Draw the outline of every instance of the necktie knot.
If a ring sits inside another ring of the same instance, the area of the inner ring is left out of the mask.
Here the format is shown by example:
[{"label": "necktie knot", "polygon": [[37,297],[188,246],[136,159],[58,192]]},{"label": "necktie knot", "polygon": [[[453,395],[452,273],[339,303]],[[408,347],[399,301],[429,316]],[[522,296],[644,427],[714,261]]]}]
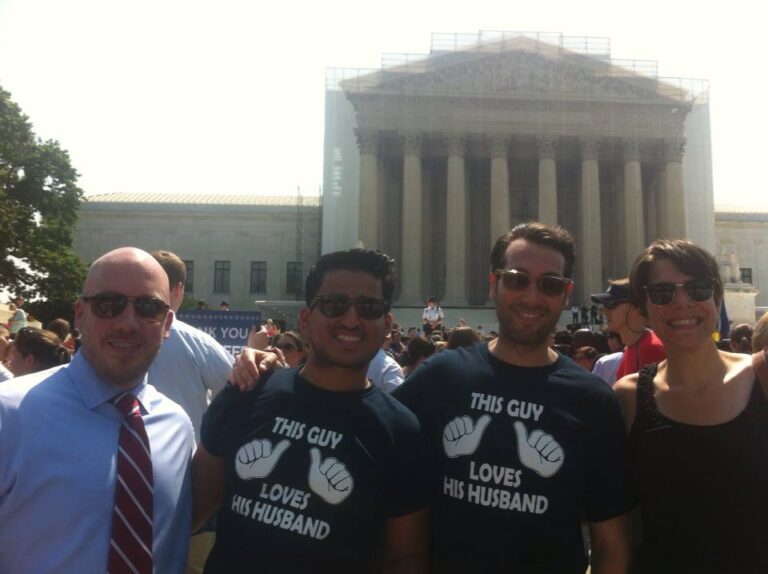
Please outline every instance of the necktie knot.
[{"label": "necktie knot", "polygon": [[124,393],[114,397],[111,401],[123,416],[123,417],[136,416],[140,416],[140,404],[136,396],[131,393]]}]

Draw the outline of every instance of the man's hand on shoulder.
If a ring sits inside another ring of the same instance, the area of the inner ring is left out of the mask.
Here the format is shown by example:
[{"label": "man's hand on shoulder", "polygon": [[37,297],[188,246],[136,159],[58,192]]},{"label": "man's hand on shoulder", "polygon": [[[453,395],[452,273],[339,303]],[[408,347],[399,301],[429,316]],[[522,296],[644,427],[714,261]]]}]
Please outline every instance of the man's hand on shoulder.
[{"label": "man's hand on shoulder", "polygon": [[259,350],[247,347],[244,347],[241,353],[236,358],[229,380],[233,385],[244,391],[252,390],[257,386],[261,377],[276,368],[284,368],[286,364],[282,351],[276,348],[268,348],[264,350]]}]

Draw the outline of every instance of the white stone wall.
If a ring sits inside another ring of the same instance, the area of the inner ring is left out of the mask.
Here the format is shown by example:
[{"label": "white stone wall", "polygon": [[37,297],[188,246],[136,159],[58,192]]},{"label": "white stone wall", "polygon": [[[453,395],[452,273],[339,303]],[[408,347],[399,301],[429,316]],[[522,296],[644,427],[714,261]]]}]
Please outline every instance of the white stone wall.
[{"label": "white stone wall", "polygon": [[758,291],[754,304],[759,307],[768,306],[768,213],[751,216],[735,216],[726,220],[724,214],[717,214],[716,221],[716,229],[717,243],[714,254],[719,254],[724,249],[728,252],[731,248],[735,248],[740,268],[751,268],[753,279],[752,284]]},{"label": "white stone wall", "polygon": [[[297,229],[297,207],[251,206],[136,205],[115,203],[86,205],[80,210],[74,245],[76,251],[84,261],[89,262],[111,249],[129,245],[147,250],[164,249],[174,252],[182,259],[194,261],[194,291],[190,294],[196,299],[205,299],[211,308],[217,308],[222,299],[228,300],[233,309],[254,309],[253,301],[262,299],[279,300],[292,299],[296,296],[286,292],[286,263],[296,261]],[[318,258],[320,245],[319,214],[317,207],[305,208],[303,243],[303,270],[305,274]],[[267,293],[250,293],[250,265],[252,261],[267,261]],[[216,260],[230,261],[230,293],[214,293],[214,264]]]}]

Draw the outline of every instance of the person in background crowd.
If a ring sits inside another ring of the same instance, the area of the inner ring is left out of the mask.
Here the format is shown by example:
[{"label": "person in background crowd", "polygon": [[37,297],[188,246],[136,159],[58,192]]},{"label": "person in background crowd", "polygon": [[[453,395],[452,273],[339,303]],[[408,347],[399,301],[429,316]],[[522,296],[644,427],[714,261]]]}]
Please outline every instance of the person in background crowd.
[{"label": "person in background crowd", "polygon": [[592,372],[599,355],[597,349],[591,346],[584,346],[575,350],[573,357],[574,362],[586,370]]},{"label": "person in background crowd", "polygon": [[752,351],[756,353],[763,350],[768,349],[768,311],[756,323],[753,331],[752,342]]},{"label": "person in background crowd", "polygon": [[194,446],[194,435],[191,423],[182,408],[146,383],[146,374],[173,322],[167,277],[160,265],[146,252],[130,247],[109,252],[92,263],[83,287],[83,295],[75,304],[75,321],[82,334],[82,347],[69,364],[55,370],[39,372],[0,384],[0,570],[3,574],[128,572],[180,574],[184,572],[191,520],[189,465]]},{"label": "person in background crowd", "polygon": [[399,364],[402,355],[405,350],[405,346],[402,340],[402,332],[398,324],[393,324],[393,328],[390,335],[389,346],[387,350]]},{"label": "person in background crowd", "polygon": [[743,323],[733,327],[729,332],[730,342],[729,346],[731,351],[735,353],[752,354],[752,343],[753,329],[749,324]]},{"label": "person in background crowd", "polygon": [[441,352],[412,372],[394,394],[419,417],[428,440],[433,470],[432,539],[433,572],[442,573],[583,573],[588,567],[580,521],[585,517],[589,527],[593,573],[625,574],[629,558],[627,513],[632,503],[625,489],[626,438],[616,395],[599,379],[548,347],[551,336],[573,287],[571,277],[575,258],[572,237],[562,228],[526,222],[499,237],[492,250],[490,297],[495,303],[500,336],[492,342]]},{"label": "person in background crowd", "polygon": [[274,346],[282,352],[285,359],[286,366],[292,368],[299,368],[305,363],[307,355],[307,350],[305,341],[301,334],[296,331],[287,331],[277,335]]},{"label": "person in background crowd", "polygon": [[480,342],[480,338],[474,330],[470,327],[458,327],[452,331],[448,337],[447,344],[447,349],[454,349],[460,347],[465,347],[473,345]]},{"label": "person in background crowd", "polygon": [[[306,306],[301,309],[298,322],[309,345],[307,361],[301,370],[278,370],[253,393],[227,389],[214,400],[205,418],[203,437],[194,460],[196,516],[204,517],[220,506],[216,543],[205,572],[315,572],[345,574],[385,571],[393,573],[426,573],[427,459],[418,422],[411,412],[367,380],[368,363],[378,351],[391,327],[390,303],[394,287],[394,261],[380,252],[355,249],[323,255],[306,277]],[[250,349],[244,349],[236,371],[246,371]]]},{"label": "person in background crowd", "polygon": [[630,276],[630,298],[664,344],[666,359],[619,380],[614,388],[620,400],[630,438],[630,474],[642,521],[642,536],[634,561],[633,574],[658,574],[752,574],[768,572],[768,554],[765,543],[768,538],[768,440],[768,380],[763,388],[752,366],[751,357],[718,350],[712,333],[716,333],[724,291],[717,261],[708,252],[686,240],[656,240],[635,259]]},{"label": "person in background crowd", "polygon": [[50,321],[46,327],[50,331],[54,332],[62,342],[63,346],[73,353],[75,349],[75,341],[71,334],[71,327],[69,321],[62,318],[58,318]]},{"label": "person in background crowd", "polygon": [[647,321],[638,308],[629,301],[629,278],[624,278],[609,282],[609,286],[604,293],[590,296],[593,301],[603,305],[607,323],[606,327],[608,331],[618,333],[625,346],[621,362],[618,367],[615,375],[617,380],[626,375],[637,372],[644,366],[662,360],[665,356],[664,349],[661,343],[652,330],[647,328]]},{"label": "person in background crowd", "polygon": [[273,338],[281,332],[278,327],[272,319],[268,319],[266,327],[267,333],[271,340],[275,340]]},{"label": "person in background crowd", "polygon": [[438,332],[443,328],[444,316],[444,312],[438,305],[436,299],[433,297],[429,297],[427,301],[427,307],[423,310],[422,319],[423,331],[425,336],[429,336],[434,332]]},{"label": "person in background crowd", "polygon": [[600,357],[596,361],[592,369],[593,374],[597,375],[609,385],[613,385],[616,380],[616,373],[623,358],[623,348],[624,346],[618,333],[608,332],[607,343],[611,352]]},{"label": "person in background crowd", "polygon": [[220,303],[219,310],[222,311],[228,311],[230,310],[230,306],[227,300],[222,300]]},{"label": "person in background crowd", "polygon": [[21,296],[17,296],[14,301],[14,305],[10,306],[13,313],[9,321],[9,329],[12,337],[21,329],[28,325],[27,314],[22,308],[25,302],[24,298]]},{"label": "person in background crowd", "polygon": [[208,306],[206,301],[203,299],[198,299],[196,303],[196,310],[207,310]]},{"label": "person in background crowd", "polygon": [[25,327],[18,331],[10,346],[7,368],[17,377],[49,369],[70,362],[70,353],[61,343],[60,339],[54,332],[33,327]]},{"label": "person in background crowd", "polygon": [[436,352],[436,346],[431,340],[427,340],[420,337],[417,337],[410,340],[403,356],[403,373],[406,378],[423,362]]},{"label": "person in background crowd", "polygon": [[7,369],[6,362],[10,349],[10,333],[8,327],[0,323],[0,382],[13,378],[13,373]]},{"label": "person in background crowd", "polygon": [[385,338],[381,347],[370,362],[367,373],[367,377],[374,385],[386,392],[391,392],[403,382],[404,376],[403,371],[400,365],[386,350],[390,346],[391,338],[390,331]]}]

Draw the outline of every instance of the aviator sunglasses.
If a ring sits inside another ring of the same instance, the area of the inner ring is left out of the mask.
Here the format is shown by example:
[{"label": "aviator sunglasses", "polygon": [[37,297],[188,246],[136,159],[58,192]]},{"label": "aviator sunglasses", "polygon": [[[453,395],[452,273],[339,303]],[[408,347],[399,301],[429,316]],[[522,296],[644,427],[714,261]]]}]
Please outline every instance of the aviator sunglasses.
[{"label": "aviator sunglasses", "polygon": [[[572,283],[572,280],[561,276],[551,275],[543,275],[538,278],[535,283],[539,292],[546,296],[559,296],[564,293],[568,285]],[[515,269],[508,269],[506,270],[498,269],[494,272],[500,277],[501,281],[505,288],[516,291],[522,291],[528,288],[532,281],[528,273]]]},{"label": "aviator sunglasses", "polygon": [[129,302],[132,303],[135,314],[139,317],[146,320],[154,322],[162,321],[166,316],[170,306],[161,300],[154,297],[148,296],[129,297],[124,295],[116,294],[100,294],[92,296],[83,296],[82,300],[89,304],[91,310],[95,316],[101,319],[110,319],[120,315],[126,308]]},{"label": "aviator sunglasses", "polygon": [[377,320],[390,310],[390,303],[384,299],[365,296],[360,296],[352,298],[344,294],[329,294],[327,295],[320,295],[315,298],[309,307],[312,311],[316,306],[323,315],[329,318],[337,318],[342,316],[347,312],[350,307],[354,305],[357,315],[362,318],[368,320]]},{"label": "aviator sunglasses", "polygon": [[644,287],[649,301],[655,305],[666,305],[672,302],[676,294],[678,288],[683,288],[690,299],[696,302],[702,302],[706,301],[713,296],[715,285],[713,279],[707,278],[705,279],[696,279],[688,281],[684,283],[659,282],[649,284]]}]

